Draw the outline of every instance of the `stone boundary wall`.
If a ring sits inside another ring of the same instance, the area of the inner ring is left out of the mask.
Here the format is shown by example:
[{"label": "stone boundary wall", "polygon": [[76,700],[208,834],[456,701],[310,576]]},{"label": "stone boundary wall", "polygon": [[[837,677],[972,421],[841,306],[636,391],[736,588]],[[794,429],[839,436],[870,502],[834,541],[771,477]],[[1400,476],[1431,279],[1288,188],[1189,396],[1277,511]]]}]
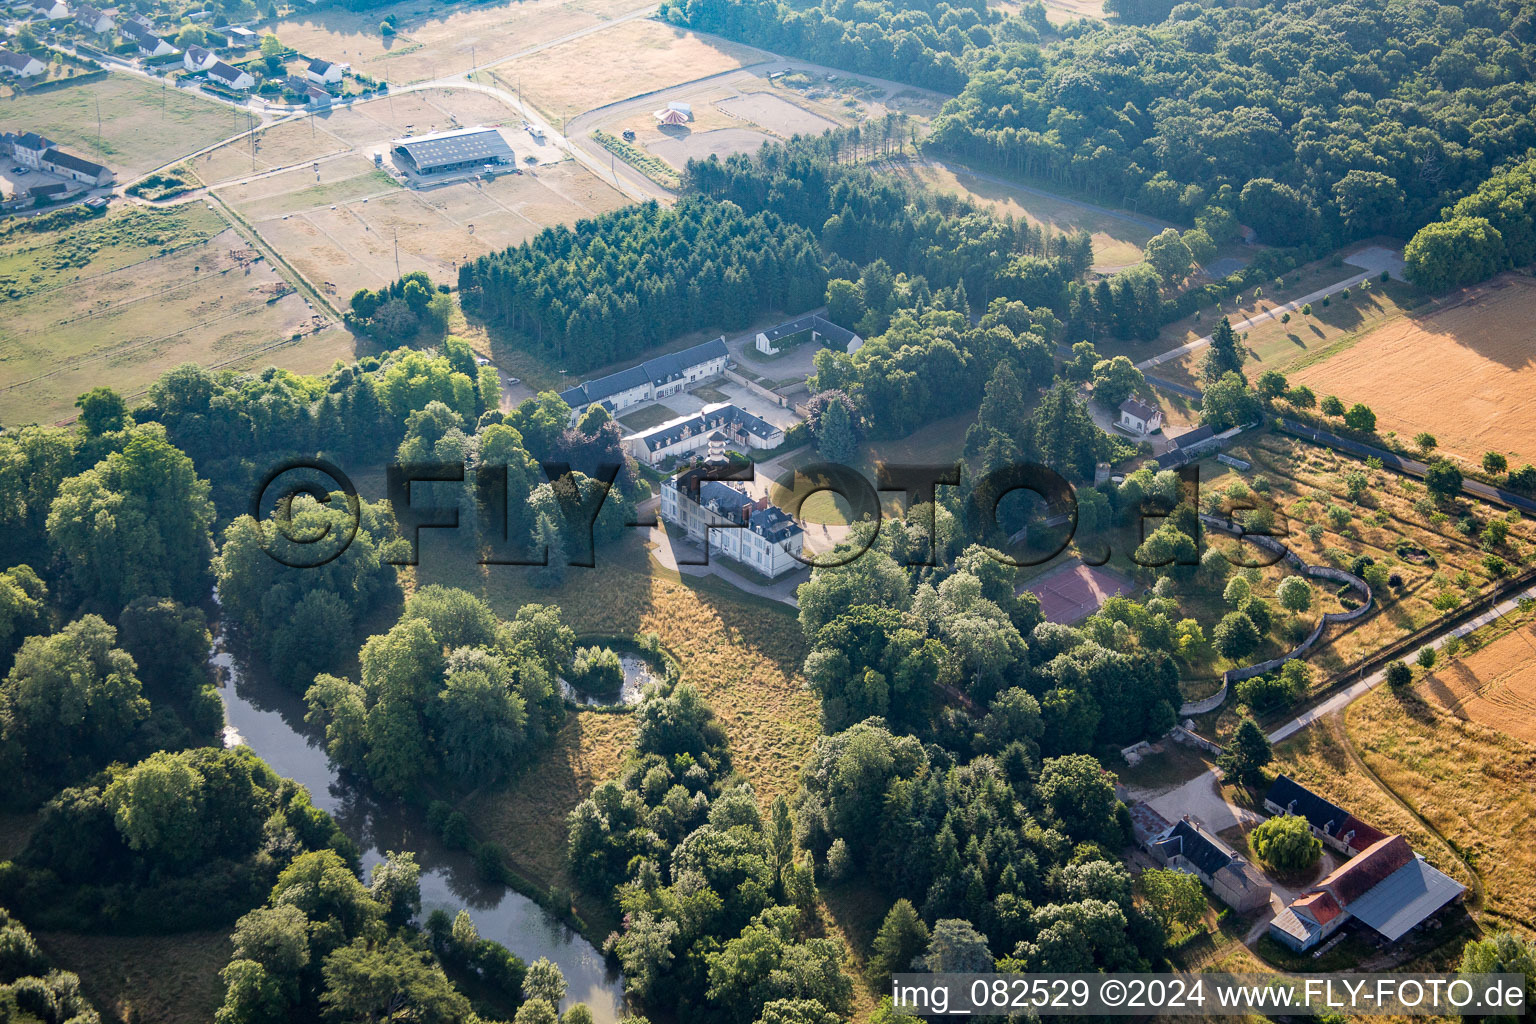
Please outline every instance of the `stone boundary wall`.
[{"label": "stone boundary wall", "polygon": [[764,387],[729,369],[724,369],[723,374],[725,378],[736,384],[744,386],[757,395],[768,400],[781,407],[787,406],[787,400],[781,395]]},{"label": "stone boundary wall", "polygon": [[1220,706],[1232,684],[1275,670],[1288,661],[1307,653],[1319,640],[1329,625],[1358,619],[1372,609],[1373,595],[1369,584],[1360,577],[1332,567],[1308,564],[1282,543],[1272,537],[1245,533],[1240,526],[1227,519],[1202,513],[1199,520],[1204,526],[1241,538],[1282,557],[1284,561],[1308,577],[1329,580],[1347,585],[1360,593],[1363,599],[1359,607],[1341,612],[1325,613],[1309,636],[1296,647],[1280,657],[1259,664],[1231,670],[1224,674],[1222,687],[1216,694],[1201,701],[1187,703],[1180,710],[1181,716],[1206,713]]}]

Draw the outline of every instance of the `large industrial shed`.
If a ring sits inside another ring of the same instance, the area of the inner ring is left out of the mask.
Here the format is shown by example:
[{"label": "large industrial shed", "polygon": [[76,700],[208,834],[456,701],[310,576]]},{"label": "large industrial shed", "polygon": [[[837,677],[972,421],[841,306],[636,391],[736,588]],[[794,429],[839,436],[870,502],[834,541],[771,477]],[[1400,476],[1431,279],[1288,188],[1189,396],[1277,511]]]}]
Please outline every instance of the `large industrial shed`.
[{"label": "large industrial shed", "polygon": [[473,169],[484,166],[515,164],[515,155],[497,128],[479,126],[392,140],[392,152],[406,169],[418,175],[429,175]]}]

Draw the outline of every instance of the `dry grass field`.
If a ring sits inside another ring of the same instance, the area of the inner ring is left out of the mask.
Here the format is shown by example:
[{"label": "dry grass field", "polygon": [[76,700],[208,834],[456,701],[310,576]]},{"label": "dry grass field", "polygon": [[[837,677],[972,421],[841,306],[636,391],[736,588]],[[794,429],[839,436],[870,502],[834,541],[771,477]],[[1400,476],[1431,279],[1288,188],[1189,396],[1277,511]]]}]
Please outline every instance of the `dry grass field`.
[{"label": "dry grass field", "polygon": [[[1272,281],[1262,284],[1262,294],[1256,300],[1251,289],[1223,300],[1217,308],[1208,307],[1165,326],[1152,341],[1141,341],[1104,338],[1095,343],[1102,357],[1125,355],[1137,362],[1210,335],[1217,322],[1224,316],[1236,323],[1298,297],[1326,288],[1361,273],[1360,268],[1339,261],[1338,267],[1331,257],[1301,266],[1283,276],[1281,286]],[[1160,364],[1154,373],[1180,383],[1193,384],[1204,351],[1198,351],[1192,357]],[[1267,323],[1251,331],[1250,345],[1259,340],[1259,332],[1270,329]],[[1294,330],[1302,328],[1298,311],[1289,326]],[[1318,345],[1303,338],[1309,351],[1316,352]],[[1322,321],[1321,317],[1313,316],[1313,321]],[[1323,312],[1316,304],[1314,312]],[[1381,286],[1373,282],[1373,290]]]},{"label": "dry grass field", "polygon": [[[710,577],[682,579],[655,566],[642,543],[644,531],[635,530],[616,547],[598,551],[598,569],[570,569],[562,586],[545,591],[531,587],[529,570],[514,566],[477,566],[457,543],[424,535],[417,577],[420,584],[449,583],[479,592],[501,616],[509,616],[527,602],[559,604],[566,622],[579,633],[628,634],[653,630],[682,663],[682,679],[700,689],[728,731],[734,765],[752,782],[765,806],[776,795],[793,791],[796,776],[819,732],[819,705],[799,674],[803,651],[794,608],[748,596]],[[597,782],[612,776],[632,738],[630,717],[587,713],[577,716],[542,763],[508,789],[475,796],[467,809],[479,831],[508,845],[516,865],[538,879],[570,886],[564,872],[565,815]]]},{"label": "dry grass field", "polygon": [[[1283,435],[1267,434],[1229,450],[1234,456],[1253,462],[1252,470],[1241,473],[1211,461],[1201,463],[1202,499],[1239,481],[1250,489],[1258,476],[1265,477],[1271,488],[1266,498],[1281,515],[1277,528],[1288,531],[1283,541],[1310,563],[1348,568],[1357,556],[1365,555],[1401,577],[1403,586],[1390,592],[1378,611],[1354,622],[1333,627],[1308,660],[1321,674],[1330,673],[1437,619],[1455,607],[1491,589],[1495,580],[1483,563],[1484,554],[1475,537],[1463,536],[1454,520],[1415,506],[1426,496],[1422,484]],[[1498,553],[1511,565],[1526,565],[1536,549],[1536,525],[1523,519],[1510,525],[1510,543]],[[1348,500],[1345,475],[1364,472],[1368,488],[1358,504]],[[1480,503],[1468,506],[1479,521],[1504,516],[1503,511]],[[1427,552],[1433,561],[1415,561],[1398,552],[1404,544]],[[1347,511],[1350,518],[1341,526],[1334,524],[1328,509]],[[1307,530],[1314,525],[1322,529],[1317,541],[1312,540]]]},{"label": "dry grass field", "polygon": [[[0,131],[37,131],[87,159],[98,161],[114,169],[121,183],[248,129],[254,121],[250,113],[130,74],[111,74],[105,78],[0,102]],[[100,115],[100,135],[98,140],[98,107]]]},{"label": "dry grass field", "polygon": [[1399,319],[1367,335],[1349,349],[1295,375],[1319,394],[1338,394],[1348,402],[1363,401],[1377,413],[1379,429],[1409,436],[1426,429],[1437,437],[1441,448],[1476,463],[1488,449],[1504,453],[1515,466],[1536,461],[1536,361],[1529,343],[1528,330],[1536,309],[1536,282],[1514,275],[1505,275],[1475,289],[1462,300],[1425,316]]},{"label": "dry grass field", "polygon": [[14,232],[0,237],[0,284],[12,294],[0,318],[0,397],[7,423],[52,422],[72,418],[74,399],[97,384],[108,383],[130,399],[141,394],[158,375],[183,362],[242,367],[288,362],[302,348],[305,365],[351,354],[351,340],[331,334],[286,343],[318,326],[313,312],[285,279],[216,214],[199,202],[164,210],[131,209],[48,233]]},{"label": "dry grass field", "polygon": [[321,164],[321,172],[336,179],[316,185],[313,170],[284,172],[295,191],[285,193],[270,192],[277,178],[252,181],[248,189],[240,189],[256,230],[319,290],[344,300],[360,287],[375,288],[396,277],[396,238],[400,272],[424,270],[441,283],[454,281],[458,263],[521,242],[548,226],[571,223],[622,206],[623,196],[572,161],[487,181],[460,182],[425,190],[399,188],[360,157],[350,156]]},{"label": "dry grass field", "polygon": [[937,191],[964,197],[999,217],[1012,216],[1057,232],[1088,231],[1092,237],[1096,269],[1109,270],[1139,263],[1142,259],[1142,245],[1157,232],[1141,223],[1079,206],[1035,191],[980,177],[960,167],[935,160],[903,165],[893,169]]},{"label": "dry grass field", "polygon": [[[1275,760],[1267,767],[1271,774],[1286,774],[1309,789],[1349,810],[1363,821],[1389,834],[1401,834],[1434,865],[1464,884],[1471,884],[1471,877],[1449,849],[1441,842],[1410,812],[1383,790],[1357,760],[1343,732],[1344,726],[1337,715],[1314,724],[1274,748]],[[1363,699],[1348,711],[1352,717],[1360,705],[1387,695],[1383,689]],[[1352,722],[1348,740],[1358,738]]]},{"label": "dry grass field", "polygon": [[188,161],[187,165],[204,185],[213,185],[243,179],[281,167],[289,167],[307,161],[318,160],[351,149],[350,144],[329,131],[327,117],[312,117],[302,121],[280,124],[255,134],[254,145],[249,137],[234,141]]},{"label": "dry grass field", "polygon": [[1421,682],[1419,689],[1429,700],[1457,718],[1479,723],[1526,744],[1536,744],[1536,628],[1528,624],[1446,664]]},{"label": "dry grass field", "polygon": [[[1248,356],[1244,369],[1250,378],[1272,369],[1304,381],[1307,368],[1338,356],[1363,339],[1419,306],[1425,298],[1408,284],[1394,280],[1383,285],[1373,280],[1370,290],[1352,289],[1349,298],[1333,297],[1327,307],[1315,302],[1312,317],[1295,311],[1289,324],[1272,319],[1248,330],[1244,345]],[[1158,367],[1156,374],[1177,383],[1198,386],[1201,364],[1208,350],[1201,349]],[[1305,292],[1317,289],[1309,276],[1302,281]],[[1203,319],[1207,333],[1216,319],[1208,316]],[[1266,298],[1263,305],[1270,307],[1277,303]]]},{"label": "dry grass field", "polygon": [[1346,712],[1347,735],[1363,760],[1382,781],[1457,848],[1483,878],[1487,909],[1536,928],[1536,747],[1481,724],[1470,722],[1411,694],[1400,697],[1381,688],[1356,703]]},{"label": "dry grass field", "polygon": [[768,59],[764,51],[693,33],[652,20],[633,20],[497,66],[494,75],[506,90],[519,91],[524,100],[557,123],[562,115],[575,115],[613,102]]},{"label": "dry grass field", "polygon": [[[452,282],[462,261],[521,242],[546,227],[594,216],[624,204],[624,196],[573,161],[544,164],[488,181],[460,181],[418,190],[406,188],[374,164],[370,155],[396,137],[474,123],[496,124],[509,120],[512,111],[496,97],[464,89],[432,90],[369,102],[259,133],[253,157],[249,139],[229,144],[191,162],[195,172],[272,246],[312,287],[342,302],[360,287],[377,287],[397,277],[396,240],[399,272],[426,271],[439,281]],[[525,135],[509,132],[520,155],[532,148]]]},{"label": "dry grass field", "polygon": [[[407,0],[393,5],[354,12],[337,7],[297,11],[262,31],[274,31],[283,42],[305,54],[352,64],[362,73],[400,85],[468,71],[472,61],[480,64],[582,31],[646,6],[639,0],[525,0],[516,4],[462,6],[445,12],[429,12],[422,0]],[[398,33],[390,39],[379,32],[380,22],[391,13],[397,18]]]},{"label": "dry grass field", "polygon": [[106,1018],[121,1021],[152,1021],[158,1024],[207,1024],[223,1001],[224,985],[218,973],[229,961],[232,947],[227,930],[211,930],[164,936],[97,936],[52,932],[34,933],[39,945],[56,964],[79,975],[83,989]]}]

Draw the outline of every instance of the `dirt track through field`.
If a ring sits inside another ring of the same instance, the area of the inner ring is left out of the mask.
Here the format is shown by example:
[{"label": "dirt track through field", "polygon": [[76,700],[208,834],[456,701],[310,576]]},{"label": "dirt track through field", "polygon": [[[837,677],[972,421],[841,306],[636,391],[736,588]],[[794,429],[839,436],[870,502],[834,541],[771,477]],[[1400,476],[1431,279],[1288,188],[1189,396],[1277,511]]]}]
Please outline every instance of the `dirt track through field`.
[{"label": "dirt track through field", "polygon": [[1536,627],[1527,625],[1452,663],[1426,679],[1422,685],[1429,698],[1459,717],[1482,723],[1526,743],[1536,743]]},{"label": "dirt track through field", "polygon": [[1380,432],[1395,430],[1406,437],[1425,430],[1437,437],[1439,447],[1476,463],[1489,450],[1505,453],[1513,467],[1536,460],[1536,359],[1533,355],[1528,331],[1536,308],[1536,282],[1507,274],[1472,292],[1465,300],[1426,317],[1406,317],[1387,324],[1344,351],[1294,375],[1320,395],[1337,394],[1347,405],[1362,401],[1376,411]]}]

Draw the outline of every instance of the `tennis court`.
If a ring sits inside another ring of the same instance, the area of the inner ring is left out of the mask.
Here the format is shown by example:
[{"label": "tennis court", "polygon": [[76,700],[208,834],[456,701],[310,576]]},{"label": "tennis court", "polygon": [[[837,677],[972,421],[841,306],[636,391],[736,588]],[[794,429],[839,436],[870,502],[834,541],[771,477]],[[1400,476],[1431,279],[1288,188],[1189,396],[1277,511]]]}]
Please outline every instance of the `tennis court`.
[{"label": "tennis court", "polygon": [[1040,601],[1044,616],[1048,621],[1064,624],[1074,623],[1096,611],[1111,597],[1131,593],[1135,585],[1130,579],[1103,568],[1089,566],[1075,558],[1068,563],[1026,584],[1021,590],[1035,594]]}]

